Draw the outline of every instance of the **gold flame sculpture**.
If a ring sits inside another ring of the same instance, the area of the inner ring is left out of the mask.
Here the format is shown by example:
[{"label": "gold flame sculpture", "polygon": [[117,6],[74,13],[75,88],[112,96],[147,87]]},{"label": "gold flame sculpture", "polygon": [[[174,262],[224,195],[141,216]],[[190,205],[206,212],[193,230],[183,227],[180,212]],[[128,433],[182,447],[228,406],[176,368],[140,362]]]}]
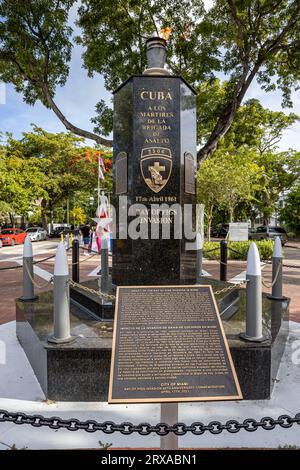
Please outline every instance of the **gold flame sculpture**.
[{"label": "gold flame sculpture", "polygon": [[172,32],[172,28],[171,27],[167,27],[162,29],[161,29],[159,33],[159,37],[160,37],[166,40],[167,42]]}]

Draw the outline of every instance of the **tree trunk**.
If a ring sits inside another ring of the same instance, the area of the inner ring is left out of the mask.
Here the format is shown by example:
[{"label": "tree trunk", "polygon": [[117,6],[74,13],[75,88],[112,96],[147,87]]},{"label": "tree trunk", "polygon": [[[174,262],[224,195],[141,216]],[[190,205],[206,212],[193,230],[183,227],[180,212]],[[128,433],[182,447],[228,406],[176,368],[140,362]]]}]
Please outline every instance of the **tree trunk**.
[{"label": "tree trunk", "polygon": [[66,129],[79,136],[93,140],[99,144],[109,147],[112,147],[113,142],[98,135],[92,132],[86,131],[74,125],[69,121],[67,119],[61,111],[56,104],[53,99],[46,83],[42,83],[41,88],[45,99],[48,105],[53,111],[66,128]]},{"label": "tree trunk", "polygon": [[9,213],[9,215],[11,223],[12,228],[15,228],[15,220],[14,215],[13,213]]},{"label": "tree trunk", "polygon": [[214,206],[213,204],[210,208],[207,218],[208,226],[207,230],[207,234],[208,242],[212,241],[211,240],[211,228],[213,217],[213,210]]},{"label": "tree trunk", "polygon": [[234,210],[233,208],[229,208],[229,222],[232,223],[233,221]]},{"label": "tree trunk", "polygon": [[47,215],[46,213],[47,203],[46,199],[43,198],[41,204],[41,212],[42,226],[46,231],[47,229]]},{"label": "tree trunk", "polygon": [[198,151],[197,155],[198,163],[202,162],[211,154],[216,150],[219,141],[229,130],[237,112],[248,89],[260,67],[262,62],[258,61],[253,68],[251,72],[246,68],[244,72],[241,76],[235,87],[232,98],[225,108],[218,120],[206,144]]},{"label": "tree trunk", "polygon": [[212,219],[210,218],[208,218],[208,225],[207,234],[208,242],[212,241],[211,240],[211,227]]},{"label": "tree trunk", "polygon": [[25,222],[25,217],[23,214],[21,217],[21,229],[25,230],[26,225]]},{"label": "tree trunk", "polygon": [[54,220],[54,215],[52,202],[51,200],[49,204],[50,214],[50,232],[54,231],[53,230]]}]

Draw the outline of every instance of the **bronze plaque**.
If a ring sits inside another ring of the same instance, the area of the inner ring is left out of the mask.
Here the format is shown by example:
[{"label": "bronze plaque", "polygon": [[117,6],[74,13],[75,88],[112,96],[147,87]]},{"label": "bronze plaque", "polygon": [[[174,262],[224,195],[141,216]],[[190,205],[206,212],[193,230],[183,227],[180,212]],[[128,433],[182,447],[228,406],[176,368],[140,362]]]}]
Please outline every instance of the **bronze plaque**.
[{"label": "bronze plaque", "polygon": [[241,399],[242,395],[211,286],[189,285],[189,286],[145,286],[118,287],[117,291],[111,368],[108,403],[205,401],[214,400],[234,400]]},{"label": "bronze plaque", "polygon": [[189,194],[195,194],[195,165],[194,158],[192,154],[188,152],[185,152],[184,156],[185,166],[185,192]]},{"label": "bronze plaque", "polygon": [[115,193],[117,195],[125,193],[127,193],[127,153],[125,152],[121,152],[117,155],[115,165],[115,169],[116,167],[115,180],[116,184]]}]

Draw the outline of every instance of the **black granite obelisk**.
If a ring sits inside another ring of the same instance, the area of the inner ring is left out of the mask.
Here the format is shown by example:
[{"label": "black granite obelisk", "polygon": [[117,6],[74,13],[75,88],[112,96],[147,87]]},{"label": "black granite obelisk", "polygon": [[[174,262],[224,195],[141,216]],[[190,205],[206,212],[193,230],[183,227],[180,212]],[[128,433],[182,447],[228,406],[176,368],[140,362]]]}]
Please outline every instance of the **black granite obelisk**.
[{"label": "black granite obelisk", "polygon": [[[185,244],[191,241],[184,232],[183,215],[179,222],[180,211],[187,204],[195,206],[196,130],[196,117],[195,92],[182,77],[170,75],[164,68],[166,48],[166,42],[160,38],[154,38],[147,41],[148,68],[142,76],[132,76],[114,92],[114,192],[113,203],[116,210],[115,224],[116,230],[113,246],[113,282],[117,285],[144,285],[183,284],[195,282],[195,266],[196,252]],[[170,239],[166,238],[164,231],[168,225],[170,229]],[[195,209],[194,211],[191,228],[195,229]],[[132,236],[132,228],[136,228],[135,232],[141,232]]]}]

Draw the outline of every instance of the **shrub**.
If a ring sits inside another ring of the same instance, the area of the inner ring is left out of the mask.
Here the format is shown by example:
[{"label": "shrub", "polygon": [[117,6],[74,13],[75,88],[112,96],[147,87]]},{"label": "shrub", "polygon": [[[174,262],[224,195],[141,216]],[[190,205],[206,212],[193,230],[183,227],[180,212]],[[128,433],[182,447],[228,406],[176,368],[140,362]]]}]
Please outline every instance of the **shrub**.
[{"label": "shrub", "polygon": [[287,234],[288,238],[296,238],[296,236],[297,236],[295,232],[288,232]]},{"label": "shrub", "polygon": [[[228,260],[246,260],[249,248],[252,240],[239,242],[233,241],[228,241]],[[203,247],[203,254],[205,258],[213,260],[220,260],[220,242],[204,242]],[[261,260],[268,260],[272,259],[273,251],[273,241],[269,240],[261,240],[255,241],[256,245],[257,245]]]}]

